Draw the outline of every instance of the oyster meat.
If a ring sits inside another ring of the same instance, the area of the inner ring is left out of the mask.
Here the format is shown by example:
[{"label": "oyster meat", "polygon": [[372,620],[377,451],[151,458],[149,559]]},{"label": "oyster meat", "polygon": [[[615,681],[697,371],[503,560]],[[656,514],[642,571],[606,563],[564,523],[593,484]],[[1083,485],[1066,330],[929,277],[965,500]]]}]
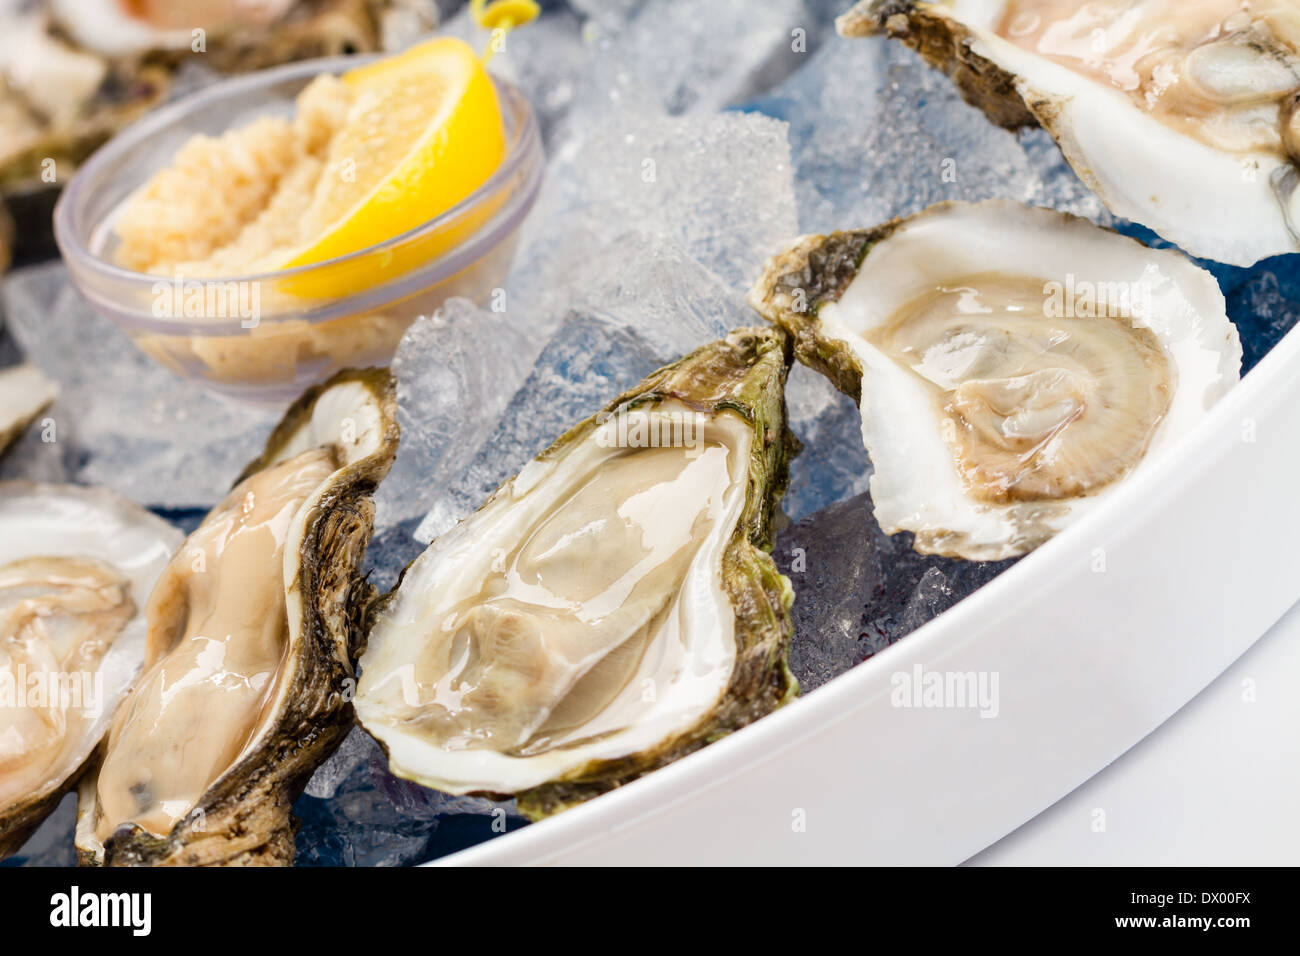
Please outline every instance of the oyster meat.
[{"label": "oyster meat", "polygon": [[371,594],[358,574],[373,525],[373,492],[392,464],[397,444],[393,380],[384,370],[345,371],[300,398],[225,500],[215,507],[170,561],[150,596],[146,610],[148,637],[143,673],[112,722],[102,762],[82,783],[76,847],[84,863],[116,865],[288,865],[294,855],[291,806],[315,768],[331,753],[351,725],[350,691],[359,634],[354,622]]},{"label": "oyster meat", "polygon": [[55,399],[58,393],[57,386],[32,364],[21,364],[0,369],[0,456],[4,453],[8,448],[23,432]]},{"label": "oyster meat", "polygon": [[902,40],[952,77],[968,100],[984,109],[995,122],[1010,127],[1039,123],[1049,131],[1076,172],[1114,213],[1145,225],[1196,256],[1244,266],[1268,256],[1300,251],[1300,7],[1292,0],[863,0],[837,22],[846,37],[885,33]]},{"label": "oyster meat", "polygon": [[16,850],[73,785],[107,730],[111,717],[140,668],[145,640],[143,609],[148,594],[183,535],[168,523],[104,489],[16,482],[0,483],[0,859]]},{"label": "oyster meat", "polygon": [[999,560],[1025,553],[1051,537],[1184,435],[1240,376],[1241,344],[1214,278],[1172,250],[1156,250],[1067,214],[998,200],[975,204],[947,203],[873,229],[802,238],[769,262],[749,298],[756,310],[795,336],[795,354],[861,403],[864,440],[874,468],[870,486],[876,517],[885,533],[913,532],[917,551],[980,560]]},{"label": "oyster meat", "polygon": [[785,660],[792,633],[790,587],[768,554],[772,514],[787,482],[787,461],[798,447],[786,427],[783,385],[789,362],[787,338],[777,329],[741,329],[663,369],[564,435],[502,487],[474,514],[435,542],[407,568],[396,589],[375,605],[356,701],[359,722],[385,747],[393,773],[445,791],[517,794],[521,811],[535,819],[608,790],[695,749],[772,711],[798,692]]}]

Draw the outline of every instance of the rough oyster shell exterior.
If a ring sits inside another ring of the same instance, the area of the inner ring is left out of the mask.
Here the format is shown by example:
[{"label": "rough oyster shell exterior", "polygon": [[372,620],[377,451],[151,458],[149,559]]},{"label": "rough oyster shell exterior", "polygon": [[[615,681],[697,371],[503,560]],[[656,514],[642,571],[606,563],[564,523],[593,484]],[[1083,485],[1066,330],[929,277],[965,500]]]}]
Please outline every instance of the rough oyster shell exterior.
[{"label": "rough oyster shell exterior", "polygon": [[306,392],[288,411],[268,440],[264,453],[247,467],[239,481],[282,459],[310,422],[319,402],[340,386],[361,385],[376,409],[378,422],[373,450],[332,473],[323,490],[294,520],[302,529],[298,576],[291,587],[301,595],[301,618],[291,622],[291,646],[274,717],[255,745],[209,787],[195,807],[163,838],[137,827],[121,828],[101,845],[94,835],[96,773],[88,773],[81,784],[77,833],[78,860],[84,865],[290,865],[294,854],[294,823],[290,810],[314,771],[333,752],[353,724],[350,689],[355,679],[354,663],[362,641],[361,621],[374,590],[359,573],[373,529],[375,490],[392,465],[400,435],[396,420],[395,381],[386,369],[346,370]]}]

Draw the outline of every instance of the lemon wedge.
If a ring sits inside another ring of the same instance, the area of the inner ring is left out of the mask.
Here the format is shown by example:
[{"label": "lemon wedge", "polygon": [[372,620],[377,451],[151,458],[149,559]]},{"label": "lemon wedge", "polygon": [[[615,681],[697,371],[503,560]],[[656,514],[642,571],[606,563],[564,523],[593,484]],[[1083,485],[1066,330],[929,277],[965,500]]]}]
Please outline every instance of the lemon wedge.
[{"label": "lemon wedge", "polygon": [[[504,126],[494,87],[477,56],[467,44],[454,38],[433,38],[402,53],[347,72],[341,77],[354,97],[344,124],[330,143],[327,171],[317,187],[305,221],[316,238],[287,254],[282,270],[318,263],[367,248],[407,232],[455,206],[482,185],[500,165],[506,151]],[[392,261],[384,272],[416,264],[405,259],[431,257],[463,237],[459,228],[436,242],[427,242]],[[332,284],[325,276],[303,277],[293,283],[298,294],[330,294]]]}]

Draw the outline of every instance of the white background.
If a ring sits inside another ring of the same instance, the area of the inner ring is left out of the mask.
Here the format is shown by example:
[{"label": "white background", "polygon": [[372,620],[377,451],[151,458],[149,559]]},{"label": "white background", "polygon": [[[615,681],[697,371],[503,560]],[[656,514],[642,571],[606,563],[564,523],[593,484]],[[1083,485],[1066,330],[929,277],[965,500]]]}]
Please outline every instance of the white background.
[{"label": "white background", "polygon": [[[1073,793],[970,861],[979,865],[1231,865],[1300,863],[1300,607],[1295,607],[1219,678],[1147,738]],[[1098,811],[1104,811],[1104,831],[1093,830]]]}]

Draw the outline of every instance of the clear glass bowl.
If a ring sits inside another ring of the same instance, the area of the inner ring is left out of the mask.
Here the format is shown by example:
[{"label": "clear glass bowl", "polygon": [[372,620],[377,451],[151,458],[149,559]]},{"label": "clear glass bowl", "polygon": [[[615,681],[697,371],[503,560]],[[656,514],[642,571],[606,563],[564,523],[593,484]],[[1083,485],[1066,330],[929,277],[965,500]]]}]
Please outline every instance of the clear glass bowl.
[{"label": "clear glass bowl", "polygon": [[536,120],[527,99],[512,84],[493,78],[506,128],[507,152],[501,165],[486,182],[461,203],[412,230],[365,249],[316,264],[271,273],[215,279],[186,275],[183,282],[126,269],[114,263],[114,221],[126,198],[169,162],[179,147],[198,132],[214,136],[266,114],[292,115],[296,95],[320,72],[341,73],[373,58],[352,56],[302,62],[222,82],[161,109],[126,129],[94,154],[65,188],[54,214],[55,236],[74,283],[94,309],[122,327],[140,349],[179,375],[235,399],[264,403],[280,403],[342,367],[388,364],[404,331],[419,315],[432,313],[449,297],[460,296],[482,303],[504,280],[515,250],[519,228],[540,189],[544,162]]}]

